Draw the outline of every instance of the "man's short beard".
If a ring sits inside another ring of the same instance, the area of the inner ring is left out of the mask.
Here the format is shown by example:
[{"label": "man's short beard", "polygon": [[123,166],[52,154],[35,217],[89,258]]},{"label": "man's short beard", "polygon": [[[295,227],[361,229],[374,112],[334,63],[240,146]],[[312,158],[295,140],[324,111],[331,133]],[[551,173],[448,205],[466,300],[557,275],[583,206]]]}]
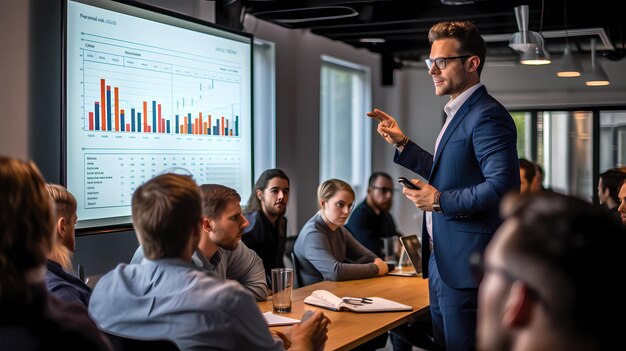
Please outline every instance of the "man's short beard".
[{"label": "man's short beard", "polygon": [[284,216],[284,215],[286,211],[286,205],[284,205],[282,210],[278,211],[275,210],[274,207],[268,206],[264,206],[267,213],[268,214],[272,216],[276,216],[279,217]]}]

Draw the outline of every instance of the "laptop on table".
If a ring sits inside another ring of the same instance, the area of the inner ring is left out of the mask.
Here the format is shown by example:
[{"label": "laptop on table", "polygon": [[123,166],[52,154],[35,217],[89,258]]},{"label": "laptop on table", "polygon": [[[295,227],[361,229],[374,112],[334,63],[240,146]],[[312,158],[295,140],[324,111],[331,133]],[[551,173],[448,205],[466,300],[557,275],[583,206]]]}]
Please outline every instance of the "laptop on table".
[{"label": "laptop on table", "polygon": [[400,263],[403,261],[402,256],[407,255],[413,267],[412,270],[403,269],[399,266],[395,269],[387,273],[388,275],[405,276],[417,276],[421,275],[421,244],[416,234],[412,234],[414,235],[409,235],[400,237],[399,239],[403,247],[403,251],[399,261]]}]

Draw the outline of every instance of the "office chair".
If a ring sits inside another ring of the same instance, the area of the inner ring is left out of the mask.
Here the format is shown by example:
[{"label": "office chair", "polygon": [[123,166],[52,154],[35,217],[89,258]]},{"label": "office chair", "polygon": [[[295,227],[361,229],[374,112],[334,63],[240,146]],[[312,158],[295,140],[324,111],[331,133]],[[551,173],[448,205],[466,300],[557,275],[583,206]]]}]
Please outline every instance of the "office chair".
[{"label": "office chair", "polygon": [[292,250],[291,255],[291,257],[294,275],[294,280],[293,285],[294,283],[294,288],[299,288],[300,286],[300,282],[299,271],[298,262],[294,252]]},{"label": "office chair", "polygon": [[106,331],[102,331],[109,339],[113,347],[114,351],[180,351],[177,345],[171,340],[167,339],[140,339],[130,338]]}]

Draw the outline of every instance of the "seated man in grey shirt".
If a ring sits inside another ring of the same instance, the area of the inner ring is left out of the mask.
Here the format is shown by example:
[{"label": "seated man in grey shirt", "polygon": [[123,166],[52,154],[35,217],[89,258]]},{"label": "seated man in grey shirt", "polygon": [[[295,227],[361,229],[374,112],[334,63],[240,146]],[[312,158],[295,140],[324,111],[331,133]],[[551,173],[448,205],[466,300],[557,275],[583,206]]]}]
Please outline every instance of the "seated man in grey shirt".
[{"label": "seated man in grey shirt", "polygon": [[89,310],[91,316],[100,329],[128,337],[146,339],[172,339],[181,350],[282,350],[290,346],[295,350],[316,350],[324,348],[329,321],[320,310],[303,323],[292,326],[288,333],[272,335],[252,295],[239,284],[209,275],[191,263],[192,254],[203,236],[203,229],[220,227],[220,243],[227,247],[234,247],[240,238],[246,223],[239,204],[240,198],[235,190],[222,186],[211,186],[209,195],[225,201],[220,204],[222,215],[215,220],[203,219],[200,193],[190,176],[166,174],[156,177],[137,188],[132,198],[132,218],[137,235],[146,256],[137,264],[121,264],[100,279],[91,296]]},{"label": "seated man in grey shirt", "polygon": [[[241,241],[241,235],[231,238],[227,236],[226,229],[216,225],[224,214],[224,210],[229,203],[235,201],[239,204],[239,200],[235,199],[221,198],[217,195],[222,186],[213,184],[204,184],[199,187],[202,197],[203,221],[203,229],[198,246],[193,253],[192,261],[195,266],[209,272],[222,279],[236,280],[251,292],[258,301],[263,301],[267,298],[268,292],[263,263],[258,255]],[[136,251],[130,263],[140,263],[144,256],[144,252],[141,245]],[[242,225],[242,230],[248,226],[247,219]]]}]

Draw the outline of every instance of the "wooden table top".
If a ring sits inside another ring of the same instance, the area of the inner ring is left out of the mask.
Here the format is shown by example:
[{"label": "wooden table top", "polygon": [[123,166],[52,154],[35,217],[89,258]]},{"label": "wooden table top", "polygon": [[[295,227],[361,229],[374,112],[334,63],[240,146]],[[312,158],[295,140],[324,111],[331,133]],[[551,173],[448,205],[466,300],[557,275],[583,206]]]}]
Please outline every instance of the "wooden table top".
[{"label": "wooden table top", "polygon": [[[300,319],[305,310],[322,310],[331,321],[328,332],[328,340],[324,350],[349,350],[410,320],[414,317],[428,312],[429,301],[428,290],[428,281],[420,277],[413,277],[391,276],[386,276],[367,279],[337,282],[331,281],[325,281],[294,290],[293,292],[292,313],[282,314],[287,317]],[[412,311],[366,313],[355,313],[346,311],[336,312],[306,304],[302,301],[315,290],[327,290],[340,297],[346,296],[365,297],[381,297],[414,307]],[[259,302],[258,305],[263,313],[272,310],[271,295],[267,301]],[[289,327],[272,327],[272,329],[285,330]]]}]

